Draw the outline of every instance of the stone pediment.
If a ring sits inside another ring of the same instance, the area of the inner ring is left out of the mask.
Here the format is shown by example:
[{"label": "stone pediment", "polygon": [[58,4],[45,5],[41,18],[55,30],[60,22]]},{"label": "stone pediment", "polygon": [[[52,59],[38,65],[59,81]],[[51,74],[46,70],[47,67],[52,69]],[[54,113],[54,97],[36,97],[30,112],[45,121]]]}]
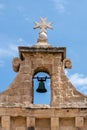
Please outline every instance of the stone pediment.
[{"label": "stone pediment", "polygon": [[[65,74],[64,68],[71,68],[72,64],[70,59],[66,59],[66,48],[64,47],[59,48],[57,47],[50,47],[46,48],[42,47],[19,47],[19,53],[20,57],[18,58],[14,58],[13,61],[13,67],[14,71],[18,72],[17,76],[7,90],[0,94],[0,107],[16,107],[35,108],[87,108],[87,97],[76,90]],[[34,105],[33,102],[33,85],[32,80],[35,73],[40,70],[48,72],[51,77],[51,90],[52,94],[51,101],[50,105],[40,105],[38,104]]]}]

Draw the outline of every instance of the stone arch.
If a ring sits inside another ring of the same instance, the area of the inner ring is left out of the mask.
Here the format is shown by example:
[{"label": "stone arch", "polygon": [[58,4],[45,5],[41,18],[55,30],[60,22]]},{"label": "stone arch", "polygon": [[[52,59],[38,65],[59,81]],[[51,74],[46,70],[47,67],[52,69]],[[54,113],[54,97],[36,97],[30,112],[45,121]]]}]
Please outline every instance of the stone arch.
[{"label": "stone arch", "polygon": [[[51,102],[51,77],[48,69],[47,69],[43,67],[37,67],[39,68],[35,69],[33,76],[33,80],[32,78],[33,84],[33,103],[36,104],[50,104]],[[36,78],[35,80],[34,78],[35,76],[39,76],[40,77],[45,76],[50,77],[50,79],[46,79],[45,86],[47,90],[47,92],[45,93],[40,93],[36,92],[36,88],[38,87],[39,83]],[[42,102],[41,100],[42,98]]]},{"label": "stone arch", "polygon": [[34,68],[33,74],[33,78],[34,76],[34,75],[38,73],[39,72],[43,72],[47,73],[51,78],[51,73],[50,69],[43,66],[41,67],[37,67],[35,70]]}]

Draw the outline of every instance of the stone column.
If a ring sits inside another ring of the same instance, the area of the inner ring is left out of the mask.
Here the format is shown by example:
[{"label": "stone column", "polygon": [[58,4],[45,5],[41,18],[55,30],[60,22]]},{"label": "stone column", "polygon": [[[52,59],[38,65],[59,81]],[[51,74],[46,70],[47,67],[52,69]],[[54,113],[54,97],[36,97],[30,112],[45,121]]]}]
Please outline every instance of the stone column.
[{"label": "stone column", "polygon": [[32,128],[32,130],[35,128],[35,118],[33,117],[27,117],[27,128]]},{"label": "stone column", "polygon": [[52,117],[51,120],[51,130],[59,130],[59,118]]},{"label": "stone column", "polygon": [[76,117],[75,120],[75,126],[79,129],[77,130],[81,130],[82,127],[84,127],[84,118],[82,117]]},{"label": "stone column", "polygon": [[11,130],[10,127],[10,117],[8,116],[2,116],[1,120],[2,130]]}]

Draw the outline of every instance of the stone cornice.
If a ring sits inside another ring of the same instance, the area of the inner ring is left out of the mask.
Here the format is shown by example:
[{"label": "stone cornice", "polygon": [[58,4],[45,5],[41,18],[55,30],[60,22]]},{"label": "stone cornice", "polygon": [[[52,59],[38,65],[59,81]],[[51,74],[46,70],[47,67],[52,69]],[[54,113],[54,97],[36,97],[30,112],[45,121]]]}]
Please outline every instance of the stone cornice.
[{"label": "stone cornice", "polygon": [[63,61],[66,57],[66,48],[64,47],[46,47],[48,48],[42,47],[38,47],[40,48],[34,47],[29,47],[25,46],[27,47],[21,46],[18,47],[19,50],[19,54],[21,59],[23,59],[22,54],[23,53],[40,53],[38,52],[43,53],[53,53],[51,54],[56,53],[62,53],[62,59]]}]

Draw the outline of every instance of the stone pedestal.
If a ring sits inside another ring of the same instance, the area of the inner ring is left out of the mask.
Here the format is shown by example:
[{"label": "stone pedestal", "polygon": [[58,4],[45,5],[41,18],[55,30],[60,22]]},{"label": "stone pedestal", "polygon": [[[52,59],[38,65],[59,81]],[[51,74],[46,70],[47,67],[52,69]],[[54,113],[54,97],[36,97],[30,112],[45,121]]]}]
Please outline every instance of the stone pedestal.
[{"label": "stone pedestal", "polygon": [[33,128],[31,129],[35,128],[35,118],[33,117],[27,117],[27,128]]},{"label": "stone pedestal", "polygon": [[10,127],[10,117],[8,116],[2,116],[1,122],[2,126],[2,130],[11,130]]},{"label": "stone pedestal", "polygon": [[75,126],[78,128],[82,128],[84,125],[84,121],[83,117],[76,117],[75,120]]},{"label": "stone pedestal", "polygon": [[59,118],[52,117],[51,120],[51,130],[59,130]]}]

